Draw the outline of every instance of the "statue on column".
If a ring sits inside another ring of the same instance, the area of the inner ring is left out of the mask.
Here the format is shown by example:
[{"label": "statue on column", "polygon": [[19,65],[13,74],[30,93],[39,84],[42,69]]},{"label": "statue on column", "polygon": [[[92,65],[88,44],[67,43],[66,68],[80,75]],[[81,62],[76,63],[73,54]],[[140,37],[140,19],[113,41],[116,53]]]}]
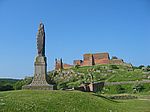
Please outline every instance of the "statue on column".
[{"label": "statue on column", "polygon": [[38,56],[45,56],[45,34],[44,27],[43,23],[40,23],[37,36],[37,44]]},{"label": "statue on column", "polygon": [[47,81],[47,60],[45,54],[45,34],[44,27],[43,23],[40,23],[38,30],[37,37],[37,44],[38,56],[36,56],[34,64],[34,76],[31,84],[23,86],[22,88],[24,89],[39,90],[54,90],[54,85],[48,84]]}]

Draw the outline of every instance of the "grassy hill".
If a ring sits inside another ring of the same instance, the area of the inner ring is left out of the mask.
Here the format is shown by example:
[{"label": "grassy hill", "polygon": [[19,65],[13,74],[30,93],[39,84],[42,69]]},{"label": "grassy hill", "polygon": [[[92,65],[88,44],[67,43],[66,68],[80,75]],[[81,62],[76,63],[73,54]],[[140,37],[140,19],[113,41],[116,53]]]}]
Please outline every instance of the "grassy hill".
[{"label": "grassy hill", "polygon": [[[47,81],[52,84],[56,84],[57,85],[57,89],[65,89],[76,88],[80,86],[80,85],[84,83],[97,82],[102,82],[100,81],[109,82],[136,81],[136,82],[139,81],[148,80],[150,81],[150,67],[146,67],[149,68],[149,69],[142,69],[142,67],[135,67],[123,65],[115,65],[107,64],[105,65],[98,65],[92,66],[78,67],[80,66],[73,67],[69,69],[64,69],[60,71],[54,71],[48,72],[48,79]],[[139,85],[138,83],[136,84],[131,84],[119,86],[115,86],[105,87],[103,93],[108,93],[112,94],[117,93],[132,93],[134,88],[140,86],[141,90],[141,92],[146,92],[150,90],[150,86],[149,84],[145,84]],[[24,84],[25,85],[26,85],[32,82],[32,77],[25,77],[27,78],[18,81],[16,80],[3,80],[5,79],[0,80],[0,91],[10,90],[14,89],[16,90],[20,90]],[[120,92],[121,88],[124,91]]]},{"label": "grassy hill", "polygon": [[95,94],[91,93],[86,93],[75,91],[26,91],[20,90],[22,91],[16,91],[0,92],[0,112],[149,112],[150,108],[150,97],[148,96],[144,99],[129,100],[125,100],[113,101],[101,96],[96,96]]},{"label": "grassy hill", "polygon": [[150,80],[150,71],[148,70],[144,70],[137,67],[128,66],[124,65],[114,65],[109,64],[105,65],[99,65],[91,66],[79,67],[75,67],[68,69],[63,70],[55,72],[50,72],[48,73],[51,80],[57,84],[58,88],[69,88],[76,87],[83,83],[98,82],[104,81],[105,82],[114,82],[131,81],[135,81]]}]

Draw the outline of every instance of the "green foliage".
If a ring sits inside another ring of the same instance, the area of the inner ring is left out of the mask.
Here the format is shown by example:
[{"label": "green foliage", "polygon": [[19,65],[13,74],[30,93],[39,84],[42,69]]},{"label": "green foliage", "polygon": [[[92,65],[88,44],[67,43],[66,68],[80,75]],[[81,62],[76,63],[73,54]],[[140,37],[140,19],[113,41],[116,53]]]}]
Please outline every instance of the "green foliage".
[{"label": "green foliage", "polygon": [[140,69],[141,69],[146,66],[143,65],[141,65],[137,68]]},{"label": "green foliage", "polygon": [[136,93],[146,93],[150,91],[150,84],[148,83],[143,84],[139,84],[135,83],[136,84],[131,84],[119,85],[105,86],[102,91],[101,93],[106,94],[114,94],[127,93],[131,93],[129,94]]},{"label": "green foliage", "polygon": [[78,69],[80,66],[81,65],[75,65],[75,69]]},{"label": "green foliage", "polygon": [[[70,68],[72,69],[63,70],[58,72],[54,71],[48,73],[49,79],[48,77],[48,81],[50,81],[50,83],[53,83],[58,85],[58,88],[62,88],[61,89],[65,88],[76,87],[77,86],[76,82],[80,82],[80,84],[79,85],[83,83],[98,82],[104,81],[107,82],[112,82],[129,81],[139,81],[144,79],[148,80],[149,73],[146,74],[145,75],[143,70],[138,68],[139,67],[131,67],[124,65],[117,65],[107,64],[106,65],[102,65],[88,66],[81,67],[79,66]],[[69,71],[69,75],[68,73]]]},{"label": "green foliage", "polygon": [[0,84],[1,86],[6,85],[12,85],[18,81],[20,80],[14,79],[0,79]]},{"label": "green foliage", "polygon": [[18,81],[20,80],[14,79],[0,79],[0,91],[5,91],[14,90],[13,85]]},{"label": "green foliage", "polygon": [[0,86],[0,91],[7,91],[14,90],[13,86],[11,85],[3,85],[5,86]]},{"label": "green foliage", "polygon": [[67,83],[67,87],[70,88],[74,88],[79,87],[81,83],[78,81],[74,82],[71,82]]},{"label": "green foliage", "polygon": [[[90,66],[81,67],[79,66],[73,67],[70,69],[59,71],[54,71],[48,72],[48,76],[47,79],[48,83],[52,84],[56,84],[59,90],[60,89],[74,88],[76,87],[83,83],[100,82],[112,82],[131,81],[139,81],[144,79],[145,80],[149,80],[149,77],[150,73],[147,71],[146,72],[141,69],[138,67],[129,67],[125,65],[117,65],[108,64],[104,65],[100,65]],[[22,86],[31,83],[32,78],[26,78],[23,80],[19,80],[16,84],[16,82],[11,83],[11,85],[15,89],[17,90],[22,88]],[[10,82],[5,82],[5,86],[10,84],[6,84]],[[0,85],[2,85],[2,81],[0,79]],[[149,66],[147,66],[147,70],[149,68]],[[128,70],[131,69],[133,70]],[[142,66],[140,67],[141,68]]]},{"label": "green foliage", "polygon": [[108,82],[114,82],[127,81],[135,81],[145,79],[143,78],[143,74],[142,70],[127,71],[126,71],[124,70],[120,70],[116,71],[116,72],[111,79],[110,77],[108,81],[107,79]]},{"label": "green foliage", "polygon": [[116,87],[116,91],[118,94],[125,93],[125,87],[124,89],[121,85],[117,85]]},{"label": "green foliage", "polygon": [[67,82],[62,82],[64,83],[58,83],[57,85],[57,89],[61,90],[69,88],[67,86]]},{"label": "green foliage", "polygon": [[148,65],[147,68],[150,68],[150,65]]},{"label": "green foliage", "polygon": [[133,87],[133,93],[137,93],[138,91],[138,93],[143,91],[145,89],[143,84],[135,84]]},{"label": "green foliage", "polygon": [[32,77],[26,77],[25,79],[18,81],[13,85],[13,88],[16,90],[21,90],[22,88],[22,86],[30,84],[32,80]]},{"label": "green foliage", "polygon": [[111,65],[111,68],[114,69],[118,69],[120,68],[116,65]]},{"label": "green foliage", "polygon": [[113,55],[112,59],[118,59],[118,57],[114,56]]},{"label": "green foliage", "polygon": [[123,86],[119,85],[116,85],[112,86],[107,86],[103,88],[102,93],[111,94],[118,94],[125,93],[127,91]]}]

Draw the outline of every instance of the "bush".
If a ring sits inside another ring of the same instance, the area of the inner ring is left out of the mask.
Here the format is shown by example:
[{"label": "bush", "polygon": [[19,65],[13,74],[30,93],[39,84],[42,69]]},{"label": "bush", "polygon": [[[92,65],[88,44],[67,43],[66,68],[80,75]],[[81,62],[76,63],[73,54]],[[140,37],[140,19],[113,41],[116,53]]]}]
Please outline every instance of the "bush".
[{"label": "bush", "polygon": [[64,89],[62,90],[69,88],[67,86],[67,82],[62,82],[64,83],[58,83],[57,85],[57,89],[61,90]]},{"label": "bush", "polygon": [[111,65],[110,67],[113,69],[119,69],[117,65]]},{"label": "bush", "polygon": [[74,82],[71,82],[67,84],[67,87],[70,88],[76,88],[80,86],[80,82],[78,81]]},{"label": "bush", "polygon": [[114,56],[113,55],[112,59],[118,59],[118,57]]},{"label": "bush", "polygon": [[0,91],[5,91],[14,90],[12,85],[7,85],[3,86],[0,86]]},{"label": "bush", "polygon": [[116,91],[118,94],[125,93],[125,87],[124,89],[121,85],[117,85],[116,87]]},{"label": "bush", "polygon": [[138,91],[138,93],[143,91],[145,89],[143,84],[135,84],[133,87],[133,93],[137,93]]},{"label": "bush", "polygon": [[146,66],[143,65],[141,65],[137,68],[140,69],[141,69]]},{"label": "bush", "polygon": [[32,81],[32,77],[27,77],[23,80],[17,81],[13,86],[14,89],[17,90],[21,90],[22,88],[22,86],[30,84]]}]

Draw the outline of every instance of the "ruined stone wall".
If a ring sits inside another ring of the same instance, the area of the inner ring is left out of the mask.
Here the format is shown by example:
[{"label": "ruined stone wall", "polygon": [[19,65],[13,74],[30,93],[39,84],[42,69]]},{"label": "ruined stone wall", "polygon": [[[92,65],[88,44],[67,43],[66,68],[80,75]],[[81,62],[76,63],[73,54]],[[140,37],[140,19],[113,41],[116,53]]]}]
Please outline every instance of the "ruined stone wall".
[{"label": "ruined stone wall", "polygon": [[73,64],[76,65],[81,65],[83,61],[81,60],[74,60]]},{"label": "ruined stone wall", "polygon": [[83,59],[84,59],[81,65],[82,66],[89,66],[101,64],[109,64],[109,59],[110,61],[109,54],[107,53],[97,53],[95,54],[84,54]]},{"label": "ruined stone wall", "polygon": [[60,59],[55,59],[55,70],[59,70],[63,69],[63,64],[62,59],[58,60]]},{"label": "ruined stone wall", "polygon": [[119,65],[124,64],[124,61],[121,59],[112,59],[111,61],[110,59],[110,64],[115,64]]},{"label": "ruined stone wall", "polygon": [[85,66],[89,66],[101,64],[109,64],[110,60],[109,55],[109,53],[97,53],[95,54],[84,54],[83,57],[83,61],[81,60],[74,60],[73,64],[76,65]]},{"label": "ruined stone wall", "polygon": [[104,64],[109,64],[110,62],[110,60],[106,59],[101,59],[99,60],[93,60],[95,61],[95,65]]},{"label": "ruined stone wall", "polygon": [[69,69],[70,68],[74,66],[69,64],[64,63],[63,66],[64,69]]},{"label": "ruined stone wall", "polygon": [[117,59],[119,58],[113,59],[110,60],[109,53],[96,53],[94,54],[84,54],[83,56],[83,60],[74,60],[73,63],[73,65],[71,65],[67,64],[63,64],[62,61],[61,59],[61,61],[57,61],[56,66],[55,68],[57,69],[55,70],[64,69],[62,68],[67,69],[73,67],[74,64],[75,67],[75,65],[86,66],[90,66],[104,64],[119,64],[117,65],[122,64],[127,64],[121,59]]},{"label": "ruined stone wall", "polygon": [[109,59],[110,61],[109,54],[107,53],[95,53],[97,54],[93,54],[94,60],[95,65],[102,64],[109,64]]},{"label": "ruined stone wall", "polygon": [[84,54],[83,58],[84,58],[83,62],[82,62],[81,66],[90,66],[94,65],[94,61],[93,56],[92,54]]}]

